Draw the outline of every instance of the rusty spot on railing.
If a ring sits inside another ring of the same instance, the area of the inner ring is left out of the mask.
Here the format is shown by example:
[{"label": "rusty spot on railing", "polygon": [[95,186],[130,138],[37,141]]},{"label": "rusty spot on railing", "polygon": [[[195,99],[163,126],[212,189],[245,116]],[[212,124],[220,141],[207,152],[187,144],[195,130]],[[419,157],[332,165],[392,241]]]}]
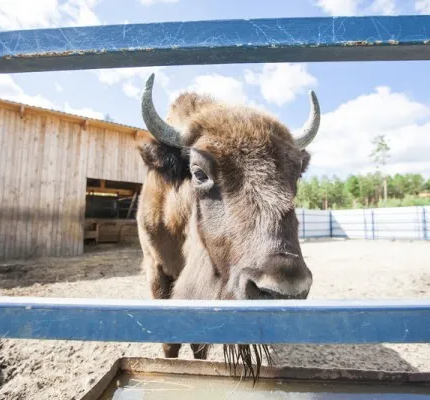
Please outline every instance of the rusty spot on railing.
[{"label": "rusty spot on railing", "polygon": [[[0,58],[4,60],[9,60],[15,58],[22,58],[29,59],[33,58],[54,57],[59,57],[81,55],[90,55],[103,54],[109,51],[106,49],[102,49],[100,50],[70,50],[58,52],[53,51],[49,52],[35,53],[22,53],[11,55],[6,55]],[[127,48],[117,49],[116,48],[115,52],[129,52],[130,50],[141,51],[145,51],[149,52],[155,50],[152,48],[137,48],[133,49]],[[172,49],[175,47],[173,45]]]},{"label": "rusty spot on railing", "polygon": [[341,43],[345,46],[369,46],[374,45],[374,42],[364,41],[348,41],[343,43]]},{"label": "rusty spot on railing", "polygon": [[401,43],[397,40],[392,40],[394,39],[390,40],[385,41],[387,42],[379,41],[348,41],[343,43],[344,46],[364,46],[383,45],[385,44],[390,45],[398,45]]}]

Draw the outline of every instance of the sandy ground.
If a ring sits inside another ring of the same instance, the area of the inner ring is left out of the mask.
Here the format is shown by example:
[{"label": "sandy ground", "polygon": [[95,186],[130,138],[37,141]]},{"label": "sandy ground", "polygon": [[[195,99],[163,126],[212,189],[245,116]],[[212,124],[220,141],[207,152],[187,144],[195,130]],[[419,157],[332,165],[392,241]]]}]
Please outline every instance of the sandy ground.
[{"label": "sandy ground", "polygon": [[[310,297],[323,299],[368,298],[378,299],[427,297],[430,293],[430,243],[421,242],[349,241],[305,241],[302,248],[307,262],[314,274],[314,284]],[[123,356],[162,357],[160,344],[128,344],[58,341],[0,340],[0,399],[77,399],[95,383],[110,367],[116,358]],[[84,297],[115,298],[147,298],[148,293],[143,272],[140,267],[141,253],[138,248],[93,250],[82,257],[71,259],[54,259],[25,262],[0,263],[0,295],[7,296]],[[294,345],[277,347],[276,351],[280,357],[278,364],[315,367],[377,369],[388,371],[430,371],[430,345],[384,345],[316,346]],[[218,347],[211,352],[210,360],[223,360]],[[192,358],[188,346],[183,346],[180,357]]]}]

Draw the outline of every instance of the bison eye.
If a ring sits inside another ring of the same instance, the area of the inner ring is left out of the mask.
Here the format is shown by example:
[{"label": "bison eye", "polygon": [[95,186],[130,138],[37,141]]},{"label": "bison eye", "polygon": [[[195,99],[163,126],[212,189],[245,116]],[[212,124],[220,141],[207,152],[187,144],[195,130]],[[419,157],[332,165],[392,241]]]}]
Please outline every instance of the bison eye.
[{"label": "bison eye", "polygon": [[193,166],[191,171],[197,183],[205,183],[209,179],[208,177],[202,169],[196,166]]}]

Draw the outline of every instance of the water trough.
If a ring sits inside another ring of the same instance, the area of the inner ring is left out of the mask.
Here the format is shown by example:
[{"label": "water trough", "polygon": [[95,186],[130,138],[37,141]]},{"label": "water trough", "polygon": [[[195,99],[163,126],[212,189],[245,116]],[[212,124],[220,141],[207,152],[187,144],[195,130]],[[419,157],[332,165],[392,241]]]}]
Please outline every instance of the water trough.
[{"label": "water trough", "polygon": [[168,400],[197,399],[213,400],[217,399],[247,399],[251,400],[276,399],[310,399],[314,400],[333,399],[367,399],[414,400],[430,398],[430,373],[406,372],[402,373],[371,370],[329,369],[290,367],[262,367],[260,379],[254,387],[252,379],[240,379],[240,367],[237,371],[237,378],[230,375],[229,371],[222,362],[216,362],[193,360],[138,358],[122,358],[115,361],[109,370],[80,400],[141,400],[164,399]]}]

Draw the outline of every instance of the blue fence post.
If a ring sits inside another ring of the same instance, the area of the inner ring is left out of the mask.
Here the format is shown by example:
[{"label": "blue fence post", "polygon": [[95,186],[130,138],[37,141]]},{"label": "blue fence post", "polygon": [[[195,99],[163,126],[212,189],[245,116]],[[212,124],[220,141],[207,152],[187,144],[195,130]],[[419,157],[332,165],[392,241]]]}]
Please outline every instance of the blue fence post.
[{"label": "blue fence post", "polygon": [[374,215],[374,211],[372,208],[371,213],[371,221],[372,237],[373,241],[375,238],[375,226]]},{"label": "blue fence post", "polygon": [[366,209],[363,209],[363,214],[364,230],[364,237],[367,241],[368,237],[367,226]]},{"label": "blue fence post", "polygon": [[330,209],[329,214],[329,224],[330,238],[333,238],[333,229],[332,216],[332,212]]},{"label": "blue fence post", "polygon": [[425,240],[429,240],[427,229],[426,209],[423,205],[422,210],[422,216],[423,234],[423,239]]},{"label": "blue fence post", "polygon": [[307,237],[306,236],[305,231],[305,211],[306,210],[302,209],[302,218],[303,234],[303,238]]}]

